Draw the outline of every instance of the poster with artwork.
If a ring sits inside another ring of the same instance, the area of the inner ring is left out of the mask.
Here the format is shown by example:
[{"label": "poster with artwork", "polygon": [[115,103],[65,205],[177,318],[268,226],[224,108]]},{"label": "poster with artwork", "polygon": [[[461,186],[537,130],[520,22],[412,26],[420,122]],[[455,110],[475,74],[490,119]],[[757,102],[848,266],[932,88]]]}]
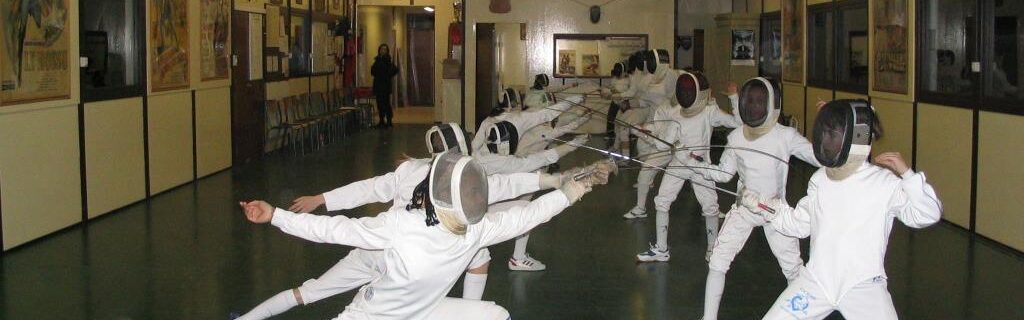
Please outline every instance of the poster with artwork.
[{"label": "poster with artwork", "polygon": [[730,65],[745,66],[755,66],[754,53],[754,30],[732,30],[731,61]]},{"label": "poster with artwork", "polygon": [[899,94],[907,94],[909,83],[908,72],[909,54],[908,45],[908,0],[875,0],[874,7],[874,20],[872,24],[874,31],[873,49],[875,50],[871,75],[873,79],[873,90]]},{"label": "poster with artwork", "polygon": [[150,11],[150,37],[149,41],[150,63],[150,83],[154,92],[184,88],[188,87],[190,83],[189,74],[189,40],[187,18],[187,4],[185,0],[151,0],[149,5]]},{"label": "poster with artwork", "polygon": [[564,75],[573,76],[577,75],[576,66],[576,50],[560,50],[558,54],[558,65],[557,70],[559,75]]},{"label": "poster with artwork", "polygon": [[582,62],[583,76],[600,76],[600,60],[599,55],[595,54],[582,54]]},{"label": "poster with artwork", "polygon": [[230,8],[230,0],[202,0],[201,15],[200,54],[201,58],[200,65],[202,80],[228,79],[230,53],[228,47]]},{"label": "poster with artwork", "polygon": [[342,0],[326,0],[329,1],[329,13],[333,15],[343,15],[344,13],[344,8],[342,5]]},{"label": "poster with artwork", "polygon": [[69,65],[68,0],[26,0],[18,1],[0,0],[0,33],[4,39],[0,43],[0,105],[8,105],[70,98],[70,81],[72,74]]},{"label": "poster with artwork", "polygon": [[782,0],[782,62],[783,62],[782,75],[783,81],[796,82],[802,83],[804,78],[804,59],[803,55],[804,45],[804,12],[806,9],[804,0]]}]

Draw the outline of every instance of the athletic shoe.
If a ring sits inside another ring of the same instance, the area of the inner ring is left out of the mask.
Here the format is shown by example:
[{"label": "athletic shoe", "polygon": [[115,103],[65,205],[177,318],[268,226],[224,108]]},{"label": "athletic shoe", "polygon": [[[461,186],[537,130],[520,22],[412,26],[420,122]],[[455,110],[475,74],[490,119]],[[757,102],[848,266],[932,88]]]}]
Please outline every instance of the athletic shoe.
[{"label": "athletic shoe", "polygon": [[666,249],[662,249],[651,243],[650,250],[637,254],[637,262],[665,262],[669,261],[670,257],[669,251]]},{"label": "athletic shoe", "polygon": [[546,265],[539,261],[531,257],[527,254],[523,259],[510,258],[508,261],[508,266],[510,270],[515,271],[542,271],[546,269]]},{"label": "athletic shoe", "polygon": [[628,220],[633,219],[642,218],[646,218],[647,214],[643,211],[637,210],[637,208],[634,208],[630,210],[630,211],[623,215],[623,218]]},{"label": "athletic shoe", "polygon": [[706,262],[710,262],[710,259],[712,255],[713,251],[713,250],[709,248],[709,249],[706,250],[706,253],[705,258]]}]

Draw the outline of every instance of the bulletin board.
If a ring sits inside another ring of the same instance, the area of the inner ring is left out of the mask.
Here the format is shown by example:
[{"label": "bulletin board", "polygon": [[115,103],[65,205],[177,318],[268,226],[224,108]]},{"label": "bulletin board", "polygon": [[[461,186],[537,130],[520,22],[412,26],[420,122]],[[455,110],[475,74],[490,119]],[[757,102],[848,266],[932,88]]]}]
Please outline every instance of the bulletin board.
[{"label": "bulletin board", "polygon": [[611,71],[615,63],[625,61],[634,52],[648,49],[648,36],[644,34],[554,34],[554,50],[552,75],[557,78],[605,78],[611,76]]}]

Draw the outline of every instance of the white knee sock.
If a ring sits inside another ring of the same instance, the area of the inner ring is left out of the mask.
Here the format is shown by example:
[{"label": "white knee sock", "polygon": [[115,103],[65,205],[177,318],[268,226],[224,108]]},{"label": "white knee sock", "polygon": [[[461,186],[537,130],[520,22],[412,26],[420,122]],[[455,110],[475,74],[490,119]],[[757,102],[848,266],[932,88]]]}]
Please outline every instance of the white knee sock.
[{"label": "white knee sock", "polygon": [[266,300],[244,315],[243,315],[235,320],[251,320],[266,319],[284,312],[298,305],[293,288],[279,293]]},{"label": "white knee sock", "polygon": [[719,227],[719,219],[716,214],[716,216],[705,216],[706,229],[707,241],[707,245],[708,251],[712,249],[716,241],[718,235]]},{"label": "white knee sock", "polygon": [[661,249],[666,250],[668,249],[667,240],[668,235],[669,215],[667,211],[658,211],[656,214],[656,245]]},{"label": "white knee sock", "polygon": [[512,258],[516,259],[522,259],[526,257],[526,249],[530,234],[526,233],[517,238],[515,242],[514,250]]},{"label": "white knee sock", "polygon": [[646,184],[638,180],[637,187],[637,200],[636,207],[634,208],[637,212],[641,212],[645,211],[647,200],[646,200],[651,186],[650,184]]},{"label": "white knee sock", "polygon": [[481,300],[486,286],[486,281],[489,274],[479,274],[467,272],[464,279],[463,295],[463,299]]},{"label": "white knee sock", "polygon": [[713,270],[709,270],[709,273],[706,282],[705,299],[703,320],[715,320],[717,319],[720,302],[724,291],[725,279],[725,273]]}]

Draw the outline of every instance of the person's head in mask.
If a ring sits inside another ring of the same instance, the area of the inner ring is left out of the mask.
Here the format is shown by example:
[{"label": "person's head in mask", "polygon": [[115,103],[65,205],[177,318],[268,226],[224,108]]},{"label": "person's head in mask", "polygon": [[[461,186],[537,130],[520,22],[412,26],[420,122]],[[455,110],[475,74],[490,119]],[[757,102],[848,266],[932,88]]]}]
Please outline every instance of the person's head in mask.
[{"label": "person's head in mask", "polygon": [[515,89],[507,88],[500,94],[497,106],[492,110],[491,116],[496,116],[504,113],[510,111],[517,111],[522,109],[522,104],[520,95]]},{"label": "person's head in mask", "polygon": [[812,146],[816,160],[826,168],[826,173],[831,180],[842,180],[854,173],[870,156],[872,143],[881,137],[882,129],[873,107],[865,100],[835,100],[826,104],[819,110],[812,133]]},{"label": "person's head in mask", "polygon": [[685,117],[689,118],[701,113],[707,105],[711,95],[711,91],[710,84],[706,77],[699,71],[682,71],[675,81],[675,95],[676,101],[681,107],[680,113]]},{"label": "person's head in mask", "polygon": [[637,51],[630,55],[627,61],[627,75],[638,75],[646,71],[642,71],[643,63],[643,56],[645,51]]},{"label": "person's head in mask", "polygon": [[549,86],[550,84],[550,79],[547,74],[537,74],[535,77],[533,85],[530,89],[539,90],[543,90]]},{"label": "person's head in mask", "polygon": [[743,131],[745,137],[749,140],[755,140],[771,131],[776,124],[781,113],[782,102],[781,92],[777,83],[772,79],[761,77],[755,77],[745,82],[739,92],[739,103],[738,110],[740,117],[744,124]]},{"label": "person's head in mask", "polygon": [[644,56],[644,70],[649,74],[653,76],[654,83],[657,83],[663,80],[670,69],[671,69],[668,50],[662,49],[651,49],[653,50],[648,50]]},{"label": "person's head in mask", "polygon": [[379,58],[383,58],[390,59],[390,53],[389,46],[385,43],[386,44],[381,44],[378,48],[378,53],[377,57]]},{"label": "person's head in mask", "polygon": [[613,78],[624,78],[627,74],[627,69],[624,63],[620,62],[618,62],[613,65],[612,71],[611,69],[611,74]]},{"label": "person's head in mask", "polygon": [[425,137],[428,149],[432,156],[436,156],[448,150],[456,150],[468,154],[469,150],[466,142],[465,135],[461,127],[455,123],[434,123],[436,124],[427,130]]},{"label": "person's head in mask", "polygon": [[438,155],[433,161],[430,172],[429,181],[429,202],[426,206],[428,225],[439,223],[451,233],[459,235],[465,234],[469,226],[478,223],[483,219],[488,207],[488,186],[486,173],[480,165],[470,157],[453,150]]},{"label": "person's head in mask", "polygon": [[517,128],[511,123],[507,121],[500,121],[490,128],[487,137],[487,148],[492,153],[504,156],[515,155],[519,141],[519,134]]}]

